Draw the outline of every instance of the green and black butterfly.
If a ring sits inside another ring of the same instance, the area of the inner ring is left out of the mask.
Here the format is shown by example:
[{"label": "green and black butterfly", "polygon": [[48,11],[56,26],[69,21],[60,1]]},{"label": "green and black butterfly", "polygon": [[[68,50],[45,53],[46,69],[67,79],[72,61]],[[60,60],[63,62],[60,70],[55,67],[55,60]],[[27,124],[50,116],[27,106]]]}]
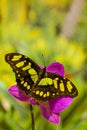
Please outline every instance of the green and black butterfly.
[{"label": "green and black butterfly", "polygon": [[56,75],[56,74],[48,72],[46,72],[46,67],[45,67],[41,69],[38,64],[37,64],[31,59],[30,58],[18,53],[7,53],[5,57],[6,62],[9,63],[13,70],[15,74],[16,78],[17,85],[18,85],[20,89],[21,89],[27,94],[31,94],[33,98],[37,99],[35,100],[46,101],[52,99],[56,97],[67,96],[74,97],[78,95],[78,92],[75,86],[71,81],[64,77]]}]

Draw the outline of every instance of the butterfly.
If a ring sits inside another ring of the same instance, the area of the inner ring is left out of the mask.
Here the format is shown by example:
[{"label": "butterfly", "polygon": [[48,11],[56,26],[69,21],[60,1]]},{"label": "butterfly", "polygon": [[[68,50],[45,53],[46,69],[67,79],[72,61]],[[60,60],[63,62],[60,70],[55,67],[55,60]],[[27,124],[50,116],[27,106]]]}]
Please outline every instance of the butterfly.
[{"label": "butterfly", "polygon": [[36,63],[30,58],[24,55],[17,53],[9,53],[5,55],[5,61],[12,67],[13,71],[15,74],[17,84],[20,89],[24,91],[27,95],[30,94],[31,94],[34,99],[42,101],[47,101],[57,97],[67,96],[74,97],[78,95],[78,93],[77,89],[73,83],[68,79],[64,77],[58,75],[50,72],[46,72],[46,67],[44,67],[41,69],[39,65]]}]

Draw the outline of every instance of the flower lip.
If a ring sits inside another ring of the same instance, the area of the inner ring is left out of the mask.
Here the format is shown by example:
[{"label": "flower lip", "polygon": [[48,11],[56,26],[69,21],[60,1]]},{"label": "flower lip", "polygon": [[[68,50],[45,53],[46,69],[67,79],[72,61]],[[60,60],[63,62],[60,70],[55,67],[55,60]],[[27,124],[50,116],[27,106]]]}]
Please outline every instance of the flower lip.
[{"label": "flower lip", "polygon": [[51,111],[49,104],[49,102],[43,102],[45,103],[41,103],[39,107],[41,113],[44,118],[46,119],[50,122],[55,124],[59,124],[60,122],[60,114],[59,113],[55,113]]}]

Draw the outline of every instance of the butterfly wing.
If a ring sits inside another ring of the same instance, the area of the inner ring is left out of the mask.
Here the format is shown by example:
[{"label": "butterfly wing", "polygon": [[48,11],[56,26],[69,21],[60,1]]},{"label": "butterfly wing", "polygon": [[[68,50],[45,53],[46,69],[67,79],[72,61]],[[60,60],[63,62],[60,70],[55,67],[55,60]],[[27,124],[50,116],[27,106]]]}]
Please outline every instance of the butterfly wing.
[{"label": "butterfly wing", "polygon": [[7,55],[6,53],[5,59],[7,63],[9,63],[13,70],[15,74],[16,78],[17,85],[21,88],[20,89],[24,90],[26,93],[27,94],[29,94],[31,91],[33,86],[38,79],[38,75],[40,70],[41,70],[39,66],[31,59],[21,54],[17,53],[8,53]]},{"label": "butterfly wing", "polygon": [[34,90],[32,93],[33,97],[37,99],[38,100],[46,101],[54,98],[57,97],[67,96],[74,97],[78,95],[78,92],[74,84],[68,79],[64,77],[62,77],[52,73],[46,73],[45,75],[40,81],[38,85]]}]

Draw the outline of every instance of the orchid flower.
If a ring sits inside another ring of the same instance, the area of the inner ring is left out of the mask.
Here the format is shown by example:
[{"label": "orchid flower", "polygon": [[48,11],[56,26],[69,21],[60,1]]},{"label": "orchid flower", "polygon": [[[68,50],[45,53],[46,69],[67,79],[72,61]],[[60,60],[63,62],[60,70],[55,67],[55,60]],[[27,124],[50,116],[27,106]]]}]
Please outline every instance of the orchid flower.
[{"label": "orchid flower", "polygon": [[[72,97],[68,96],[57,97],[48,101],[40,101],[38,105],[37,103],[34,98],[33,98],[31,94],[27,95],[26,94],[25,92],[18,87],[18,85],[14,85],[12,86],[8,89],[8,92],[14,97],[19,100],[23,102],[28,102],[33,105],[38,107],[42,116],[50,122],[55,124],[59,124],[60,122],[60,113],[67,108],[68,108],[71,103],[72,103],[73,99]],[[58,62],[55,62],[51,64],[46,68],[46,72],[50,72],[64,77],[64,66]],[[41,65],[40,68],[42,68]]]}]

